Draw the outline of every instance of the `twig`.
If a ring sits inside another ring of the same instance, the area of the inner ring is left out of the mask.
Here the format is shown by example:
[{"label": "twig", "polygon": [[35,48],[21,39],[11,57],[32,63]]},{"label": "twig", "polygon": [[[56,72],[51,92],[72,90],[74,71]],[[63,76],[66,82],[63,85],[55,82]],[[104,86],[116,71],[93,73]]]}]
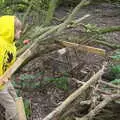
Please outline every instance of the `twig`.
[{"label": "twig", "polygon": [[100,84],[101,83],[113,88],[120,89],[120,87],[111,83],[106,82],[102,80],[100,80]]},{"label": "twig", "polygon": [[113,44],[112,42],[112,44],[108,42],[97,40],[92,40],[90,41],[94,42],[105,45],[111,48],[116,49],[120,49],[120,45],[116,44]]},{"label": "twig", "polygon": [[106,82],[102,80],[100,80],[100,84],[101,83],[113,88],[120,89],[120,87],[110,83]]},{"label": "twig", "polygon": [[82,105],[90,105],[91,104],[91,100],[87,100],[86,101],[82,101],[81,100],[80,105],[84,106]]},{"label": "twig", "polygon": [[53,14],[54,16],[55,9],[57,6],[57,4],[58,0],[51,0],[49,3],[49,7],[45,21],[44,25],[49,25],[52,19],[53,19]]},{"label": "twig", "polygon": [[101,34],[110,33],[108,32],[113,32],[120,31],[120,26],[111,26],[113,27],[100,28],[98,30],[99,33]]},{"label": "twig", "polygon": [[120,98],[120,94],[116,94],[114,95],[113,95],[105,97],[103,101],[101,102],[92,110],[86,115],[81,118],[76,118],[76,120],[91,120],[103,109],[106,105],[112,101],[117,99]]},{"label": "twig", "polygon": [[[108,95],[112,95],[110,94],[112,93],[104,91],[98,88],[95,90],[97,91],[104,94]],[[75,78],[70,78],[73,80],[78,84],[80,84],[84,85],[86,83],[84,82],[83,82]],[[93,85],[90,85],[90,87],[95,88]]]},{"label": "twig", "polygon": [[25,25],[25,21],[28,14],[29,14],[32,7],[33,3],[34,0],[31,0],[30,3],[29,7],[28,8],[23,17],[22,23],[24,24],[22,25]]},{"label": "twig", "polygon": [[67,26],[67,28],[72,27],[76,27],[76,25],[81,25],[81,21],[85,19],[91,15],[89,14],[87,14],[82,17],[74,21],[71,21],[70,25]]}]

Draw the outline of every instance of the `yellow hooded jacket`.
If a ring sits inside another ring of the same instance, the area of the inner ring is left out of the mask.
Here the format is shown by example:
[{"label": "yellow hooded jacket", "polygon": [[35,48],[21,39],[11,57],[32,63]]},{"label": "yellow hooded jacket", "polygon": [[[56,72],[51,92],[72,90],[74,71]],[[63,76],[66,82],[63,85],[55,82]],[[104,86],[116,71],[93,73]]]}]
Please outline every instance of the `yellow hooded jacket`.
[{"label": "yellow hooded jacket", "polygon": [[[14,23],[15,17],[13,16],[4,16],[0,17],[0,76],[2,76],[7,69],[13,64],[16,58],[16,49],[14,39]],[[3,89],[4,87],[5,86],[0,86],[0,89]]]}]

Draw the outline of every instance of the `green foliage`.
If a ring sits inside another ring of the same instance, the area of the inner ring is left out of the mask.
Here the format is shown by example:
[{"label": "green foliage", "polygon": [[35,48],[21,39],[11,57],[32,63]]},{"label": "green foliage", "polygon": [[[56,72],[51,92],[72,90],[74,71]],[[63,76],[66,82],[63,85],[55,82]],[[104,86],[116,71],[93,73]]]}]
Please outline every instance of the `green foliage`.
[{"label": "green foliage", "polygon": [[111,58],[116,60],[120,60],[120,53],[119,55],[111,56]]},{"label": "green foliage", "polygon": [[109,0],[113,3],[120,4],[120,0]]},{"label": "green foliage", "polygon": [[[25,12],[28,7],[31,0],[16,0],[18,1],[14,0],[0,0],[0,9],[2,9],[0,12],[1,15],[8,14],[15,14],[17,12]],[[48,9],[48,5],[50,0],[34,0],[33,3],[32,7],[32,11],[39,12],[41,11],[39,10],[47,10]]]},{"label": "green foliage", "polygon": [[24,8],[24,11],[27,7],[27,6],[23,0],[17,0],[19,1],[13,0],[2,0],[4,1],[0,2],[0,11],[1,9],[0,14],[1,15],[7,14],[10,15],[14,14],[20,10],[21,11],[22,9],[22,12]]},{"label": "green foliage", "polygon": [[23,81],[26,80],[34,79],[36,77],[34,75],[28,74],[23,74],[21,75],[20,75],[19,79]]},{"label": "green foliage", "polygon": [[49,2],[49,6],[48,11],[46,16],[44,25],[49,25],[53,17],[55,9],[59,0],[52,0]]},{"label": "green foliage", "polygon": [[48,9],[49,1],[51,0],[34,0],[34,6],[38,6],[39,8],[47,10]]},{"label": "green foliage", "polygon": [[31,114],[31,110],[30,105],[31,103],[29,99],[24,99],[24,103],[25,111],[27,118],[29,118]]},{"label": "green foliage", "polygon": [[[32,89],[41,87],[40,86],[40,82],[39,81],[35,82],[37,81],[33,81],[40,77],[43,73],[44,72],[39,72],[33,75],[31,74],[23,74],[19,76],[19,82],[17,83],[13,82],[14,87],[15,86],[19,85],[22,89],[27,88],[31,88]],[[19,93],[21,91],[18,91],[18,95]]]},{"label": "green foliage", "polygon": [[120,50],[118,50],[111,56],[110,57],[114,60],[120,60]]},{"label": "green foliage", "polygon": [[[26,29],[27,24],[28,25],[28,29],[29,27],[29,26],[33,25],[35,26],[33,27],[42,25],[47,24],[49,24],[52,19],[52,18],[54,14],[54,10],[57,5],[56,5],[58,0],[51,2],[51,0],[0,0],[0,16],[8,14],[6,15],[15,15],[19,17],[17,18],[23,18],[20,20],[24,20],[23,24]],[[18,48],[22,48],[24,46],[23,41],[24,39],[28,39],[29,37],[29,35],[27,33],[31,30],[29,28],[28,30],[28,31],[23,28],[24,33],[22,34],[21,39],[17,42],[17,46]],[[28,12],[29,7],[30,9]],[[26,14],[27,13],[29,14]]]},{"label": "green foliage", "polygon": [[120,65],[112,65],[111,68],[112,73],[114,73],[119,74],[120,72]]},{"label": "green foliage", "polygon": [[[37,81],[38,82],[34,81],[34,80],[40,77],[43,73],[44,72],[39,72],[33,75],[31,74],[24,74],[20,75],[18,79],[20,80],[18,82],[12,81],[12,83],[14,87],[18,86],[23,89],[26,88],[30,89],[29,88],[31,89],[32,87],[32,89],[41,87],[40,86],[40,83]],[[31,114],[30,101],[29,99],[24,99],[25,112],[28,120],[28,118],[29,118]],[[16,90],[18,97],[21,93],[22,92],[21,89],[16,89]],[[13,79],[15,79],[14,77]]]},{"label": "green foliage", "polygon": [[114,79],[116,80],[113,80],[110,82],[115,84],[120,85],[120,79]]},{"label": "green foliage", "polygon": [[117,78],[118,80],[120,77],[120,65],[118,64],[116,65],[114,65],[110,66],[110,72],[111,70],[110,74],[111,73],[110,75],[114,76],[115,79],[113,81],[115,80],[115,82]]},{"label": "green foliage", "polygon": [[[120,64],[116,63],[118,64],[114,64],[110,66],[111,75],[112,73],[115,77],[115,79],[110,82],[117,84],[120,84]],[[111,56],[110,56],[113,60],[118,61],[116,60],[120,60],[120,50],[118,50]]]},{"label": "green foliage", "polygon": [[97,24],[91,24],[87,23],[89,24],[83,25],[87,33],[88,32],[99,32],[99,30],[96,25]]},{"label": "green foliage", "polygon": [[47,78],[44,80],[51,83],[52,81],[56,86],[56,87],[60,88],[58,89],[68,90],[68,78],[64,76],[63,77],[57,78]]},{"label": "green foliage", "polygon": [[[120,64],[114,64],[116,65],[112,65],[110,66],[112,73],[116,74],[120,74]],[[120,50],[118,50],[111,56],[110,57],[115,61],[120,60]]]}]

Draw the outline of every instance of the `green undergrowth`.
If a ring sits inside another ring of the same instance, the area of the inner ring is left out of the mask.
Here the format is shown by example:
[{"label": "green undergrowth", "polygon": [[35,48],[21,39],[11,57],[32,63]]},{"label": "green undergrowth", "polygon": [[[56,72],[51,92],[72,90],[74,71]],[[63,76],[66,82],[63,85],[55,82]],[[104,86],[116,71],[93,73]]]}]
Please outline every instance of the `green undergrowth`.
[{"label": "green undergrowth", "polygon": [[[62,90],[67,91],[69,90],[68,79],[68,74],[66,73],[62,74],[64,75],[60,77],[55,78],[57,77],[51,77],[43,78],[42,82],[38,81],[40,80],[36,81],[36,80],[44,74],[44,72],[37,72],[39,73],[31,74],[25,73],[20,75],[19,78],[18,76],[16,81],[13,81],[13,84],[15,88],[17,88],[18,85],[19,89],[16,89],[17,93],[19,97],[23,91],[21,91],[25,89],[28,90],[32,90],[32,91],[37,88],[38,89],[42,88],[46,85],[49,84],[53,84],[57,87],[55,88],[58,88]],[[30,109],[31,104],[29,99],[25,98],[24,97],[24,101],[25,111],[28,119],[31,114],[31,107]],[[15,77],[14,79],[16,79]]]}]

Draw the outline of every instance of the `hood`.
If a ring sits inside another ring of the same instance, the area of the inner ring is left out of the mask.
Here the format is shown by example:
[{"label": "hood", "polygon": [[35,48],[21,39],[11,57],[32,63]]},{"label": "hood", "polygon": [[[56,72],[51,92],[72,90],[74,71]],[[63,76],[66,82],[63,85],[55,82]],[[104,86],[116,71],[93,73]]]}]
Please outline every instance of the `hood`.
[{"label": "hood", "polygon": [[14,43],[14,23],[15,17],[13,16],[4,16],[0,17],[0,37],[1,39],[0,40],[5,40],[5,41],[10,43]]}]

